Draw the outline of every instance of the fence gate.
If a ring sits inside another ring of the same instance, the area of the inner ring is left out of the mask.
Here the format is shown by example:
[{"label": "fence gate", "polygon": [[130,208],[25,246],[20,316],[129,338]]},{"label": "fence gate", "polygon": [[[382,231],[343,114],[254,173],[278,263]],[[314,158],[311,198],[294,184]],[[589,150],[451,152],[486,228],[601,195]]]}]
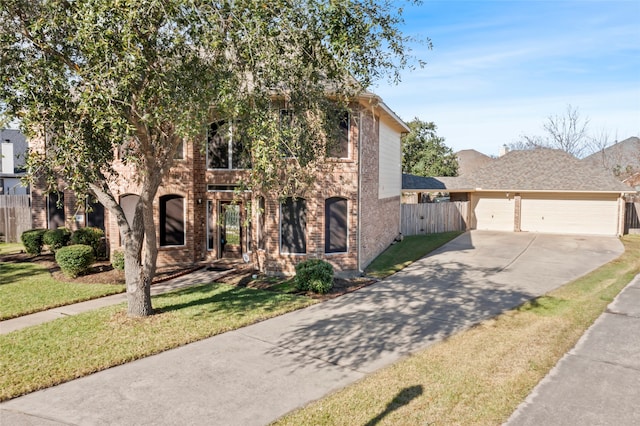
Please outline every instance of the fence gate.
[{"label": "fence gate", "polygon": [[640,202],[626,202],[625,223],[624,234],[633,233],[640,233]]},{"label": "fence gate", "polygon": [[31,218],[30,195],[0,195],[0,241],[13,242],[19,242],[22,233],[32,228]]},{"label": "fence gate", "polygon": [[454,231],[464,231],[468,229],[467,221],[468,219],[468,201],[462,202],[459,201],[455,202],[430,203],[410,204],[402,204],[401,217],[402,222],[401,229],[402,234],[406,236],[415,235],[422,235]]}]

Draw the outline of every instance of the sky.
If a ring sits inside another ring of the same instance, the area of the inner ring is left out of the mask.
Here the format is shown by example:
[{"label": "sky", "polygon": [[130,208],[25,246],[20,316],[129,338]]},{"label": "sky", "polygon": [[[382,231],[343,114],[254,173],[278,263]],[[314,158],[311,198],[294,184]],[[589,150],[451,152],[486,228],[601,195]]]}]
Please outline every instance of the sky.
[{"label": "sky", "polygon": [[488,155],[497,155],[502,145],[514,143],[523,135],[544,135],[543,125],[548,117],[565,114],[569,106],[578,111],[581,118],[588,119],[590,134],[597,137],[607,136],[610,143],[640,134],[640,0],[617,1],[581,0],[456,0],[434,1],[425,0],[422,5],[405,7],[403,15],[405,23],[401,28],[404,34],[422,40],[429,38],[434,45],[430,51],[425,43],[413,42],[409,45],[414,56],[427,62],[426,66],[412,71],[404,70],[399,85],[381,82],[371,89],[406,122],[415,118],[436,123],[438,135],[445,138],[445,144],[454,150],[475,149]]}]

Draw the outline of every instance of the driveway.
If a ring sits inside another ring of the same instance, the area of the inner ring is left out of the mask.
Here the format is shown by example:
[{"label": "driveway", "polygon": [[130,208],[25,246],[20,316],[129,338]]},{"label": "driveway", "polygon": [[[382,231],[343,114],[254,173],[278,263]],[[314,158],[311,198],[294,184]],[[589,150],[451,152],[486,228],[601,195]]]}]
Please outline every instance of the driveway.
[{"label": "driveway", "polygon": [[354,382],[374,371],[485,319],[496,315],[572,280],[619,256],[625,250],[617,238],[472,231],[463,235],[386,280],[351,294],[231,332],[0,404],[2,424],[177,424],[264,425],[294,409]]}]

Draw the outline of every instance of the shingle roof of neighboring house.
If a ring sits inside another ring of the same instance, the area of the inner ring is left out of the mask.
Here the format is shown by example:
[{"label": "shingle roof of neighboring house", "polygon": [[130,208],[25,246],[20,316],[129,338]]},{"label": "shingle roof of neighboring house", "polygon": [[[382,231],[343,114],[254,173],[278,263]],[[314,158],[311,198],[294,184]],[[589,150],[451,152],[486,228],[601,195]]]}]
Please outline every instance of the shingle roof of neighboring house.
[{"label": "shingle roof of neighboring house", "polygon": [[484,154],[473,149],[469,149],[465,150],[457,151],[456,155],[458,159],[458,172],[459,176],[465,176],[470,174],[477,169],[484,166],[489,163],[493,161],[494,159]]},{"label": "shingle roof of neighboring house", "polygon": [[496,159],[477,169],[469,175],[452,178],[434,177],[427,178],[403,174],[403,190],[436,190],[452,192],[479,191],[566,191],[589,192],[632,192],[629,187],[616,180],[612,175],[601,168],[596,168],[561,150],[546,149],[512,151]]},{"label": "shingle roof of neighboring house", "polygon": [[[582,161],[594,167],[599,167],[613,173],[614,168],[618,167],[621,173],[620,178],[623,179],[640,170],[640,138],[636,137],[630,137],[586,157]],[[631,166],[629,172],[626,172],[627,166]]]},{"label": "shingle roof of neighboring house", "polygon": [[561,150],[547,149],[512,151],[497,159],[486,166],[478,169],[467,178],[465,184],[478,190],[548,191],[618,192],[628,192],[629,188],[618,181],[603,169],[594,167]]},{"label": "shingle roof of neighboring house", "polygon": [[425,177],[409,174],[402,173],[402,190],[432,190],[445,191],[451,189],[457,189],[460,187],[458,183],[460,177]]}]

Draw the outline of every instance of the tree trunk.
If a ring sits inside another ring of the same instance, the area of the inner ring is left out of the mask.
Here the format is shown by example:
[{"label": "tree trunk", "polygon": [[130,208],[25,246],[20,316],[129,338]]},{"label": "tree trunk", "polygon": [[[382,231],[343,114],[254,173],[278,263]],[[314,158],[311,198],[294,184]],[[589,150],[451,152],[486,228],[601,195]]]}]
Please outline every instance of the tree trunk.
[{"label": "tree trunk", "polygon": [[145,270],[140,261],[140,256],[133,247],[125,244],[125,277],[128,306],[127,314],[131,317],[139,317],[153,315],[153,310],[151,302],[150,287],[152,277]]}]

